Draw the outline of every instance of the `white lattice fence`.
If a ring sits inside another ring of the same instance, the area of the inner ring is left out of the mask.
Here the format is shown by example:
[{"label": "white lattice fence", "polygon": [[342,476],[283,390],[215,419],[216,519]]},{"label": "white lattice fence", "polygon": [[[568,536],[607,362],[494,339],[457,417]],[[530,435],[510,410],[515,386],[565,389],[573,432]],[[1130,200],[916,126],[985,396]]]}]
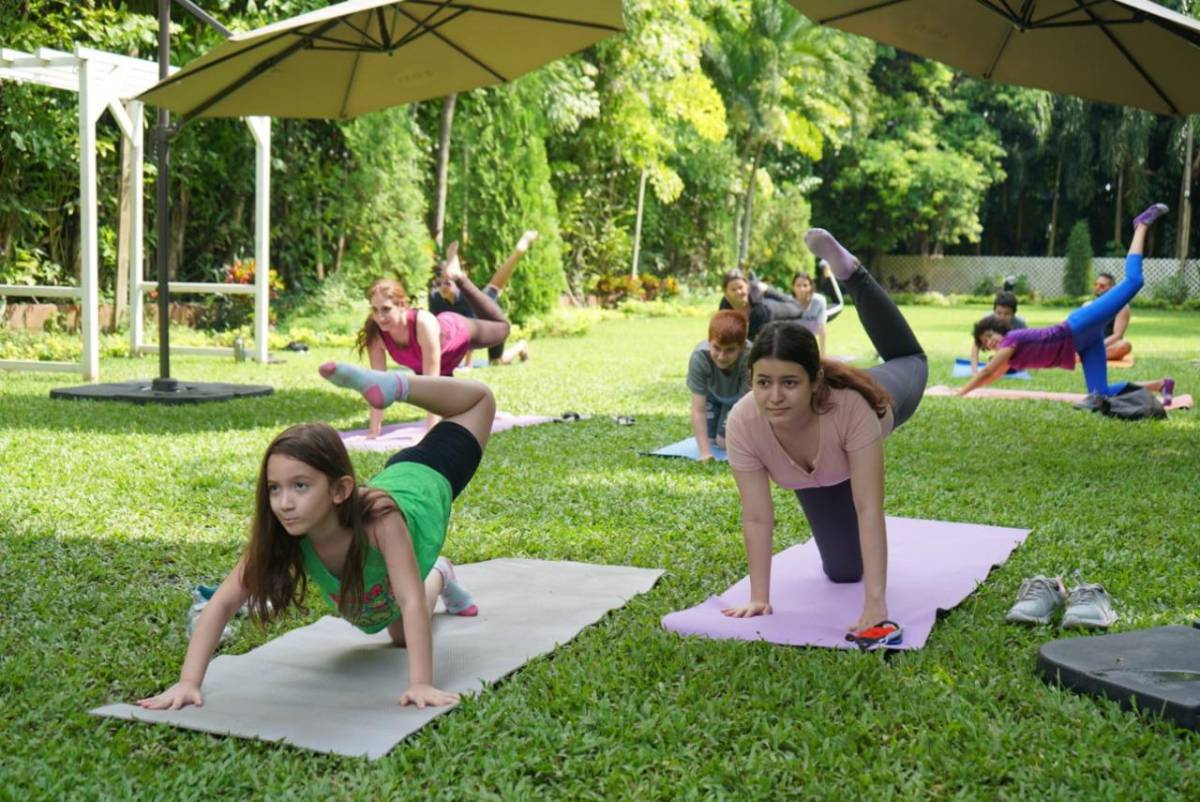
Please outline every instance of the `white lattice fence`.
[{"label": "white lattice fence", "polygon": [[[969,293],[985,280],[1009,276],[1025,276],[1031,289],[1047,297],[1063,295],[1062,281],[1066,262],[1065,257],[956,256],[930,257],[893,255],[883,257],[876,271],[887,287],[911,289],[927,289],[944,293]],[[1176,259],[1155,258],[1145,260],[1144,269],[1147,281],[1145,293],[1153,292],[1154,286],[1180,273],[1180,262]],[[1183,269],[1182,276],[1192,297],[1200,295],[1200,259],[1190,259]],[[1119,280],[1124,276],[1124,258],[1093,258],[1092,273],[1109,272]]]}]

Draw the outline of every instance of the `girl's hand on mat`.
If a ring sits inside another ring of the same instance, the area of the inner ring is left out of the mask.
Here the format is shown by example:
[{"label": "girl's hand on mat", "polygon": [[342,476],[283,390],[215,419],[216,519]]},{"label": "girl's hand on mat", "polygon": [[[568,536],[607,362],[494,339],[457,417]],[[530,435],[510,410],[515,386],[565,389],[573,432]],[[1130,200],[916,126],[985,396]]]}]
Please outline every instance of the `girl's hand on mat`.
[{"label": "girl's hand on mat", "polygon": [[770,604],[766,602],[759,602],[751,601],[750,603],[741,606],[723,609],[722,614],[729,617],[736,617],[741,618],[772,614],[773,610]]},{"label": "girl's hand on mat", "polygon": [[705,462],[709,461],[713,459],[713,453],[701,453],[697,458],[697,462]]},{"label": "girl's hand on mat", "polygon": [[430,685],[424,684],[412,684],[402,695],[399,701],[402,706],[410,704],[416,705],[419,709],[423,709],[427,706],[442,706],[457,703],[460,699],[459,694],[442,691]]},{"label": "girl's hand on mat", "polygon": [[203,705],[203,698],[198,686],[193,683],[181,681],[160,694],[156,696],[139,700],[138,705],[143,708],[160,710],[162,709],[177,710],[190,704],[199,707]]}]

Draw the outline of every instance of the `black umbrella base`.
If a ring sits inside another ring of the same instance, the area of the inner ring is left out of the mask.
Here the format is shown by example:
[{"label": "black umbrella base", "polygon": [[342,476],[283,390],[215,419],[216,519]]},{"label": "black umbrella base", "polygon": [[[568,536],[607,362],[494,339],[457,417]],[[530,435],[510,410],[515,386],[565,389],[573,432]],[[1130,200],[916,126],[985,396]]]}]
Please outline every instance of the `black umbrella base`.
[{"label": "black umbrella base", "polygon": [[107,401],[119,401],[140,404],[195,404],[271,395],[274,388],[264,385],[243,385],[223,383],[193,382],[160,379],[94,384],[52,389],[50,393],[50,398],[61,399]]}]

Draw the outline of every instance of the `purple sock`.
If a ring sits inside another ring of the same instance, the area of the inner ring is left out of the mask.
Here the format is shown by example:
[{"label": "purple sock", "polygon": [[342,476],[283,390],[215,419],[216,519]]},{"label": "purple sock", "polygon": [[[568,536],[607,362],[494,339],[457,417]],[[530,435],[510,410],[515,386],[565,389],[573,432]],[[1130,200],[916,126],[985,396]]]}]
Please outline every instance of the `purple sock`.
[{"label": "purple sock", "polygon": [[397,372],[377,371],[345,363],[339,363],[330,361],[320,366],[319,371],[323,377],[338,386],[359,391],[372,408],[383,409],[396,401],[406,400],[409,393],[409,381],[403,374]]},{"label": "purple sock", "polygon": [[856,257],[842,246],[828,231],[818,228],[812,228],[805,235],[805,241],[810,251],[828,263],[835,276],[842,281],[848,280],[858,268],[860,264]]},{"label": "purple sock", "polygon": [[1140,225],[1150,226],[1159,218],[1170,210],[1167,205],[1162,203],[1155,203],[1150,206],[1140,214],[1132,220],[1135,228]]}]

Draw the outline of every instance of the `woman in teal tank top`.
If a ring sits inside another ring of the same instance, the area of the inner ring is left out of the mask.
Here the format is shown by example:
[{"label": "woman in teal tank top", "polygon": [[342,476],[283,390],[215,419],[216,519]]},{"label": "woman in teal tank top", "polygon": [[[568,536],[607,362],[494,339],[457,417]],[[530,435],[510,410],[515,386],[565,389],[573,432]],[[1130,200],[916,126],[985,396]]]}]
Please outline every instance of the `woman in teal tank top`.
[{"label": "woman in teal tank top", "polygon": [[350,365],[328,363],[320,368],[322,375],[339,386],[357,389],[376,410],[403,399],[444,419],[417,445],[393,455],[383,470],[362,487],[357,484],[350,458],[337,432],[323,422],[293,426],[276,437],[264,455],[258,479],[255,514],[249,543],[238,563],[203,610],[192,635],[178,682],[162,693],[138,702],[147,709],[172,709],[204,703],[200,687],[224,627],[243,605],[262,623],[303,602],[310,579],[335,612],[369,634],[386,629],[396,644],[407,647],[410,683],[398,703],[421,706],[454,704],[459,694],[439,690],[433,683],[431,614],[439,595],[452,615],[476,615],[477,609],[469,594],[456,580],[452,565],[441,554],[453,499],[467,486],[481,459],[495,415],[495,402],[487,386],[474,381],[373,371]]}]

